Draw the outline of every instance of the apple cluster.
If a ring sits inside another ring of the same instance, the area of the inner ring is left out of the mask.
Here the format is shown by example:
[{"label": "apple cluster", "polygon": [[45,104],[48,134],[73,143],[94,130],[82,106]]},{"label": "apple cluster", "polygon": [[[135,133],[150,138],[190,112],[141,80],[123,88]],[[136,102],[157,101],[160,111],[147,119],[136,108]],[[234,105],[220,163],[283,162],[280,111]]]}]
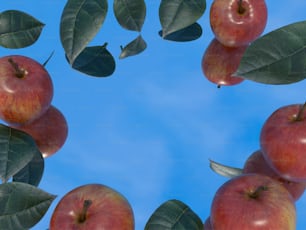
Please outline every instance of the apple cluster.
[{"label": "apple cluster", "polygon": [[[306,159],[306,103],[302,104],[293,104],[281,107],[272,113],[265,122],[261,129],[259,143],[261,147],[249,156],[240,172],[233,176],[218,189],[212,201],[210,215],[205,221],[204,229],[224,230],[235,229],[245,229],[249,230],[262,229],[271,229],[296,230],[296,209],[295,204],[303,194],[306,188],[306,169],[305,165]],[[223,172],[227,170],[225,165]]]},{"label": "apple cluster", "polygon": [[238,67],[242,57],[249,44],[259,37],[264,31],[267,21],[267,8],[265,0],[214,0],[210,8],[210,24],[212,31],[215,36],[205,51],[201,63],[202,70],[205,77],[211,82],[218,85],[218,87],[240,84],[244,79],[234,75]]},{"label": "apple cluster", "polygon": [[65,118],[61,111],[51,104],[54,91],[52,79],[44,65],[28,57],[19,55],[8,55],[0,58],[0,70],[1,74],[0,83],[0,119],[6,123],[11,127],[25,132],[32,136],[36,143],[44,158],[50,156],[57,152],[65,143],[68,133],[68,126]]}]

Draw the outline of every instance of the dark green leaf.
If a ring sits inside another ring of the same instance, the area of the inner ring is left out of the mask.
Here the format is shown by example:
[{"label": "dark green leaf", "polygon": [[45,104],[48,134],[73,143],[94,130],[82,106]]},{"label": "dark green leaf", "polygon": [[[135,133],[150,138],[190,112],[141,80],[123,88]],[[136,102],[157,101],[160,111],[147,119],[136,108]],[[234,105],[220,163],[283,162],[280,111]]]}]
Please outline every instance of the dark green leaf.
[{"label": "dark green leaf", "polygon": [[216,173],[220,175],[225,177],[232,178],[238,176],[242,174],[242,169],[234,167],[224,165],[211,160],[210,161],[210,168]]},{"label": "dark green leaf", "polygon": [[31,45],[36,42],[39,37],[44,26],[44,24],[36,19],[30,15],[20,11],[14,10],[10,10],[0,13],[0,45],[6,48],[22,48]]},{"label": "dark green leaf", "polygon": [[98,77],[106,77],[112,75],[115,70],[115,61],[112,55],[106,48],[107,44],[106,44],[102,46],[100,46],[86,47],[75,60],[73,64],[72,65],[73,68],[81,72],[91,76]]},{"label": "dark green leaf", "polygon": [[32,160],[22,169],[16,174],[13,177],[13,181],[18,182],[22,182],[30,184],[34,186],[38,186],[41,180],[44,170],[44,159],[41,153],[42,152],[37,151],[34,156]]},{"label": "dark green leaf", "polygon": [[121,59],[131,56],[136,55],[140,53],[146,49],[147,45],[145,41],[143,39],[141,35],[139,35],[136,39],[131,42],[126,46],[123,48],[119,57]]},{"label": "dark green leaf", "polygon": [[0,184],[0,229],[11,230],[19,230],[28,229],[32,227],[40,221],[45,214],[52,202],[55,198],[55,196],[45,192],[37,187],[25,183],[14,182],[10,183]]},{"label": "dark green leaf", "polygon": [[300,81],[306,78],[306,21],[303,21],[284,26],[265,35],[253,42],[247,50],[242,58],[239,68],[234,75],[243,77],[243,78],[266,84],[288,84]]},{"label": "dark green leaf", "polygon": [[[202,36],[202,30],[201,26],[197,23],[195,23],[191,25],[185,28],[184,28],[172,33],[165,36],[164,39],[167,40],[179,42],[185,42],[195,40]],[[159,31],[159,35],[162,36],[162,31]]]},{"label": "dark green leaf", "polygon": [[11,177],[21,170],[23,168],[32,160],[34,155],[38,150],[34,140],[31,136],[23,132],[9,127],[2,124],[0,124],[0,178],[5,182]]},{"label": "dark green leaf", "polygon": [[143,0],[114,0],[113,7],[115,16],[119,24],[124,28],[134,31],[138,31],[140,32],[144,23],[145,18],[146,14],[146,8],[145,1]]},{"label": "dark green leaf", "polygon": [[169,200],[161,205],[161,206],[157,208],[148,221],[145,227],[145,230],[199,230],[203,230],[203,224],[201,220],[187,205],[180,201],[176,200]]},{"label": "dark green leaf", "polygon": [[60,27],[60,33],[61,41],[65,51],[70,63],[73,63],[75,59],[95,36],[101,27],[105,19],[107,12],[108,8],[108,4],[107,0],[68,0],[62,13]]},{"label": "dark green leaf", "polygon": [[176,31],[180,30],[189,26],[196,22],[203,14],[206,8],[206,1],[204,0],[162,0],[159,9],[159,17],[162,28],[163,33],[162,38]]}]

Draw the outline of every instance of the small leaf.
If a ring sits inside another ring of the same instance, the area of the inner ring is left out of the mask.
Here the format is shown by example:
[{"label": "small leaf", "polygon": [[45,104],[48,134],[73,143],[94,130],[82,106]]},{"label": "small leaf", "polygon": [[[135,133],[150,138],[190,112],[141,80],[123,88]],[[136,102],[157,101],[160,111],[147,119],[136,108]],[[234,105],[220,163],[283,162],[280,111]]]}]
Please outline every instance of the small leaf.
[{"label": "small leaf", "polygon": [[44,24],[36,19],[30,15],[20,11],[14,10],[10,10],[0,13],[0,45],[6,48],[13,48],[11,49],[23,48],[31,45],[36,42],[39,37],[44,26]]},{"label": "small leaf", "polygon": [[188,0],[162,0],[159,9],[159,17],[162,28],[163,33],[162,38],[174,32],[187,27],[191,25],[197,21],[203,14],[206,8],[206,0],[196,0],[192,1]]},{"label": "small leaf", "polygon": [[216,173],[220,175],[225,177],[232,178],[238,176],[242,174],[242,169],[228,166],[218,163],[214,161],[210,160],[210,168]]},{"label": "small leaf", "polygon": [[182,230],[186,229],[191,230],[203,230],[203,224],[201,220],[187,205],[182,202],[178,200],[169,200],[161,205],[161,206],[157,208],[148,221],[145,227],[145,230]]},{"label": "small leaf", "polygon": [[32,227],[40,221],[45,214],[52,202],[55,198],[55,196],[47,193],[42,190],[35,187],[25,183],[13,182],[11,183],[5,183],[0,185],[0,229],[11,230],[19,230],[28,229]]},{"label": "small leaf", "polygon": [[81,72],[91,76],[98,77],[106,77],[112,75],[115,70],[115,61],[112,55],[106,48],[107,44],[106,44],[102,46],[100,46],[86,47],[75,60],[73,64],[72,65],[73,68]]},{"label": "small leaf", "polygon": [[62,44],[70,63],[73,63],[76,58],[99,31],[105,19],[107,12],[108,8],[108,4],[107,0],[68,0],[62,13],[60,25],[60,35]]},{"label": "small leaf", "polygon": [[[179,30],[175,32],[169,34],[164,37],[165,40],[167,40],[179,42],[186,42],[195,40],[202,36],[202,30],[201,26],[197,23],[195,23],[185,28]],[[162,36],[164,32],[160,31],[159,31],[159,35]]]},{"label": "small leaf", "polygon": [[136,55],[142,52],[146,49],[147,45],[145,41],[143,39],[141,35],[139,35],[139,36],[122,49],[121,53],[119,57],[121,59],[131,56]]},{"label": "small leaf", "polygon": [[285,26],[271,32],[254,41],[248,48],[242,58],[238,69],[234,75],[236,76],[240,76],[246,79],[266,84],[288,84],[300,81],[306,78],[306,21],[302,21]]},{"label": "small leaf", "polygon": [[146,5],[144,0],[114,0],[113,7],[115,16],[118,22],[122,27],[127,29],[129,30],[136,31],[140,32],[144,23],[145,18],[146,14]]},{"label": "small leaf", "polygon": [[32,137],[24,132],[9,127],[2,124],[0,124],[0,177],[5,183],[8,179],[14,175],[27,165],[32,159],[34,155],[38,150],[35,142]]}]

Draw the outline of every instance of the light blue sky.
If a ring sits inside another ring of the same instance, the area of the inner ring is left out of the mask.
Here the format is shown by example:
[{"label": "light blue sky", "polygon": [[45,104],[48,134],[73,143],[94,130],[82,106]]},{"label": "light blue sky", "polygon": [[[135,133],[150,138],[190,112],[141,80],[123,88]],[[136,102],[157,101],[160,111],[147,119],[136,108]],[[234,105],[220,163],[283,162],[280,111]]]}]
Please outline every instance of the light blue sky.
[{"label": "light blue sky", "polygon": [[[69,137],[64,147],[54,156],[46,159],[46,168],[40,187],[46,191],[58,196],[46,215],[34,230],[47,229],[51,214],[59,200],[65,193],[78,186],[89,183],[100,183],[105,184],[121,192],[130,202],[134,210],[137,230],[142,229],[150,216],[158,206],[169,199],[179,199],[188,205],[204,220],[209,214],[211,202],[216,191],[226,179],[213,173],[209,168],[208,158],[240,168],[248,156],[259,147],[258,138],[261,126],[266,118],[276,109],[284,105],[304,102],[306,81],[284,86],[269,86],[246,81],[237,86],[218,89],[204,78],[200,66],[202,56],[207,46],[213,37],[208,22],[209,8],[212,1],[207,1],[207,9],[204,15],[199,21],[203,28],[203,35],[199,40],[188,43],[175,43],[162,40],[157,34],[160,29],[158,18],[158,1],[147,1],[147,17],[141,34],[148,44],[147,50],[141,55],[122,60],[117,59],[120,53],[119,46],[128,43],[139,34],[121,29],[114,19],[111,3],[107,17],[101,31],[91,44],[96,45],[109,43],[108,48],[116,58],[117,68],[113,76],[103,79],[88,77],[71,69],[66,62],[59,38],[59,21],[65,1],[56,0],[48,1],[28,1],[16,0],[2,3],[2,10],[16,9],[28,12],[46,24],[40,39],[33,46],[19,50],[8,50],[0,47],[2,55],[15,54],[25,54],[43,63],[51,52],[55,51],[54,56],[48,64],[47,68],[53,79],[55,90],[53,104],[63,112],[69,124]],[[306,1],[296,0],[292,3],[275,1],[267,1],[269,15],[265,33],[287,24],[305,19]],[[306,227],[306,200],[303,196],[297,204],[298,220],[298,230]]]}]

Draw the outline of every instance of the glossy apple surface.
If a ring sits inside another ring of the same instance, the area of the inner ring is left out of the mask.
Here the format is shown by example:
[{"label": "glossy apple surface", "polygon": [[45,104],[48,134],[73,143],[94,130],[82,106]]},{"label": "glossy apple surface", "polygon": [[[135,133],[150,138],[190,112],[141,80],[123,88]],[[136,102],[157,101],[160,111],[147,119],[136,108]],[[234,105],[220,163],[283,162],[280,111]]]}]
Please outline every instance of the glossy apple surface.
[{"label": "glossy apple surface", "polygon": [[65,195],[58,203],[51,217],[50,226],[50,230],[105,230],[134,230],[134,217],[132,209],[128,202],[121,194],[109,187],[101,184],[87,184],[74,189]]},{"label": "glossy apple surface", "polygon": [[249,44],[261,35],[265,28],[267,21],[267,16],[268,14],[266,5],[265,0],[214,0],[211,6],[210,11],[210,23],[212,30],[216,37],[220,42],[226,46],[230,46],[237,47]]},{"label": "glossy apple surface", "polygon": [[293,104],[291,105],[283,106],[272,113],[265,122],[261,130],[260,137],[260,143],[263,154],[268,163],[279,175],[288,180],[299,182],[306,182],[306,108],[305,110],[306,105],[298,104]]},{"label": "glossy apple surface", "polygon": [[213,199],[211,208],[210,219],[213,229],[222,230],[241,229],[239,230],[277,229],[296,230],[296,211],[294,202],[292,197],[285,187],[272,178],[258,174],[244,174],[227,181],[218,189]]},{"label": "glossy apple surface", "polygon": [[17,124],[29,122],[37,118],[47,110],[53,97],[53,84],[50,76],[43,65],[28,57],[17,55],[12,55],[0,58],[0,119],[10,124]]}]

